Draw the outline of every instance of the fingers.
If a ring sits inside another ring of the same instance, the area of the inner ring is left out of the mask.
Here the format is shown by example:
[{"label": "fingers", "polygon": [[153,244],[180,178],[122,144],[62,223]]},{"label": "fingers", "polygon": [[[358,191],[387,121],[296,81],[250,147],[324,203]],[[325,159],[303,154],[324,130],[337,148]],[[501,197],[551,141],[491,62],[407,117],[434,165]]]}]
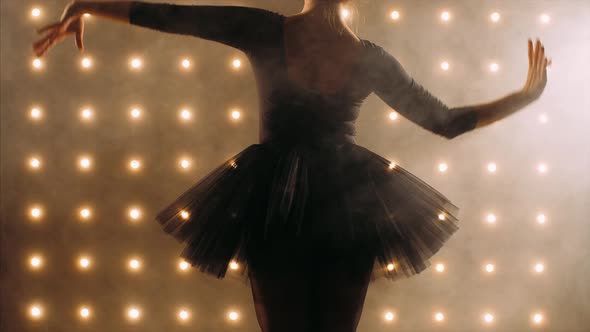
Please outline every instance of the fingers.
[{"label": "fingers", "polygon": [[546,70],[547,66],[551,64],[551,60],[545,57],[545,52],[544,47],[541,42],[539,38],[537,38],[534,47],[531,39],[529,37],[528,42],[529,70],[529,72],[533,81],[541,79],[546,76]]},{"label": "fingers", "polygon": [[76,45],[80,51],[83,51],[84,48],[83,45],[82,30],[78,30],[80,31],[76,32]]},{"label": "fingers", "polygon": [[38,41],[33,45],[34,47],[35,53],[36,51],[37,56],[44,54],[44,50],[46,49],[46,46],[51,40],[54,36],[56,34],[51,34]]},{"label": "fingers", "polygon": [[36,49],[38,56],[41,56],[45,54],[49,48],[53,46],[56,42],[58,42],[64,38],[66,37],[62,35],[61,36],[56,33],[52,33],[52,34],[48,36],[40,42]]},{"label": "fingers", "polygon": [[541,50],[543,54],[542,56],[543,62],[542,60],[541,72],[541,76],[540,74],[541,79],[546,80],[547,72],[547,67],[549,63],[548,59],[546,56],[545,49],[543,45]]},{"label": "fingers", "polygon": [[533,42],[529,37],[529,43],[528,41],[529,47],[529,68],[533,67]]},{"label": "fingers", "polygon": [[76,32],[76,44],[80,51],[83,51],[84,49],[83,42],[84,24],[82,20],[82,18],[80,18],[78,22],[78,29]]},{"label": "fingers", "polygon": [[545,69],[544,61],[545,57],[544,47],[541,43],[539,39],[537,39],[538,50],[537,69],[537,78],[542,80],[543,72]]}]

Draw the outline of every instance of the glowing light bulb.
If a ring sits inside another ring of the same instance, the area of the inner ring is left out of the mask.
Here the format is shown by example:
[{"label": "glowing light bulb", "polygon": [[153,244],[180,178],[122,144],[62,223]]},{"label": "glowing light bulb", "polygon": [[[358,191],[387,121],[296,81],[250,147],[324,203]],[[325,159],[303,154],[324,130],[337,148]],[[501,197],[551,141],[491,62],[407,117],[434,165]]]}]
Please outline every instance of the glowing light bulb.
[{"label": "glowing light bulb", "polygon": [[129,267],[134,270],[138,270],[139,269],[141,265],[139,260],[137,259],[131,259],[129,262]]},{"label": "glowing light bulb", "polygon": [[33,169],[39,169],[41,166],[41,162],[39,158],[34,157],[29,159],[29,166]]},{"label": "glowing light bulb", "polygon": [[84,208],[80,210],[80,217],[84,219],[88,219],[90,217],[91,213],[90,209],[88,208]]},{"label": "glowing light bulb", "polygon": [[84,319],[88,319],[90,315],[90,309],[86,307],[81,307],[79,311],[80,316]]},{"label": "glowing light bulb", "polygon": [[341,15],[344,19],[349,18],[350,14],[350,11],[347,9],[343,8],[341,11]]},{"label": "glowing light bulb", "polygon": [[192,116],[190,111],[185,109],[186,110],[181,110],[179,115],[181,119],[186,120],[190,120]]},{"label": "glowing light bulb", "polygon": [[89,268],[90,264],[90,259],[86,257],[81,257],[78,262],[80,267],[83,269],[85,269]]},{"label": "glowing light bulb", "polygon": [[487,218],[487,222],[491,224],[495,223],[496,221],[496,216],[493,214],[488,214]]},{"label": "glowing light bulb", "polygon": [[444,314],[440,312],[439,312],[435,314],[435,320],[438,321],[443,321],[444,319]]},{"label": "glowing light bulb", "polygon": [[181,168],[186,169],[188,169],[189,168],[191,163],[190,162],[188,159],[181,159],[180,164]]},{"label": "glowing light bulb", "polygon": [[93,111],[90,109],[84,109],[80,114],[82,120],[89,120],[93,118]]},{"label": "glowing light bulb", "polygon": [[130,62],[131,67],[134,69],[138,69],[142,67],[143,63],[141,59],[137,58],[133,58]]},{"label": "glowing light bulb", "polygon": [[546,114],[543,114],[539,116],[539,122],[543,123],[547,123],[548,122],[548,118]]},{"label": "glowing light bulb", "polygon": [[86,57],[82,59],[81,64],[83,68],[87,69],[91,67],[92,65],[92,60],[88,57]]},{"label": "glowing light bulb", "polygon": [[33,219],[40,219],[42,216],[43,212],[41,208],[41,207],[36,206],[38,207],[34,207],[30,210],[30,214]]},{"label": "glowing light bulb", "polygon": [[41,59],[34,59],[32,63],[33,67],[36,69],[41,69],[43,67],[43,63]]},{"label": "glowing light bulb", "polygon": [[89,157],[85,156],[79,158],[79,166],[83,169],[81,170],[86,170],[90,169],[91,165],[91,160]]},{"label": "glowing light bulb", "polygon": [[233,311],[228,314],[229,319],[234,321],[238,319],[239,318],[239,314],[237,312]]},{"label": "glowing light bulb", "polygon": [[41,306],[39,305],[34,305],[29,308],[30,316],[34,319],[40,319],[43,315],[43,310]]},{"label": "glowing light bulb", "polygon": [[541,324],[544,318],[542,314],[540,313],[536,313],[532,315],[532,322],[535,324]]},{"label": "glowing light bulb", "polygon": [[491,173],[495,173],[497,169],[497,165],[494,163],[489,163],[487,166],[488,171]]},{"label": "glowing light bulb", "polygon": [[141,211],[137,208],[131,208],[129,211],[129,215],[131,219],[138,220],[141,216]]},{"label": "glowing light bulb", "polygon": [[395,316],[395,314],[391,312],[386,312],[384,316],[385,320],[390,321],[394,320]]},{"label": "glowing light bulb", "polygon": [[130,161],[129,165],[132,170],[137,170],[141,167],[141,163],[140,160],[134,159]]},{"label": "glowing light bulb", "polygon": [[494,22],[499,22],[500,18],[500,14],[497,12],[493,12],[490,16],[491,21]]},{"label": "glowing light bulb", "polygon": [[130,308],[128,311],[128,317],[133,320],[135,320],[139,319],[140,315],[141,314],[139,309],[135,308]]},{"label": "glowing light bulb", "polygon": [[137,119],[141,116],[141,110],[136,108],[135,108],[131,110],[130,115],[132,118]]},{"label": "glowing light bulb", "polygon": [[187,270],[190,266],[191,265],[187,262],[183,260],[182,259],[179,263],[179,268],[182,270]]},{"label": "glowing light bulb", "polygon": [[31,108],[30,116],[33,120],[37,120],[41,118],[42,116],[42,112],[41,110],[37,108],[33,108],[32,110]]},{"label": "glowing light bulb", "polygon": [[184,321],[188,320],[190,315],[189,316],[189,312],[186,310],[180,310],[178,315],[179,319],[180,319]]},{"label": "glowing light bulb", "polygon": [[36,269],[40,269],[42,266],[43,261],[41,257],[39,255],[35,255],[30,258],[30,264],[31,268]]}]

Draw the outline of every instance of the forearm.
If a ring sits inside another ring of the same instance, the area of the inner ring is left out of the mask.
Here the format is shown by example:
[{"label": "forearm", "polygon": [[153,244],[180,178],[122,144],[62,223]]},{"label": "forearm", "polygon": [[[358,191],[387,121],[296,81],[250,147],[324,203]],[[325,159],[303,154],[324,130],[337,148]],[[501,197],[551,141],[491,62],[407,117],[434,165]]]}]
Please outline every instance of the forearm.
[{"label": "forearm", "polygon": [[131,3],[134,1],[81,1],[77,3],[76,2],[77,10],[80,14],[90,14],[90,15],[103,17],[125,23],[129,23],[129,14]]},{"label": "forearm", "polygon": [[518,91],[488,103],[464,106],[452,109],[450,110],[473,111],[477,114],[477,123],[475,128],[483,127],[502,119],[522,109],[534,101],[534,100],[525,96],[519,91]]}]

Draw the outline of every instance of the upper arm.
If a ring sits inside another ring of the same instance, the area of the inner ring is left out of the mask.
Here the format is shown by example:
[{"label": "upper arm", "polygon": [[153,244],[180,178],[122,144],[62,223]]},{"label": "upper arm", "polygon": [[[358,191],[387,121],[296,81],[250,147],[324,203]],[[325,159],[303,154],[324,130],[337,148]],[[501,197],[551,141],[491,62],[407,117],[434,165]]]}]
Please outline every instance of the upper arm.
[{"label": "upper arm", "polygon": [[264,31],[268,32],[272,22],[278,14],[260,8],[237,6],[191,5],[181,5],[166,3],[153,3],[138,1],[132,1],[129,13],[129,23],[165,32],[189,35],[225,44],[241,50],[247,53],[252,51],[258,44],[264,42]]},{"label": "upper arm", "polygon": [[476,113],[467,109],[451,109],[443,102],[411,77],[402,66],[397,59],[378,45],[371,43],[370,76],[373,90],[377,96],[403,116],[421,127],[441,136],[450,139],[474,128],[477,120]]}]

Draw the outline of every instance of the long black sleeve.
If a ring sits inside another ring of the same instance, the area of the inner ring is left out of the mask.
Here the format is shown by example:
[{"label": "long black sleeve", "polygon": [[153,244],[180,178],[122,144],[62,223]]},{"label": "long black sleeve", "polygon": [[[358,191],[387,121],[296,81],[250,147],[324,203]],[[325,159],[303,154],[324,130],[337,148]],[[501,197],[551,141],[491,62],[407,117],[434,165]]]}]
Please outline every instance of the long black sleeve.
[{"label": "long black sleeve", "polygon": [[379,46],[371,42],[371,70],[370,75],[374,91],[377,96],[403,116],[421,127],[446,138],[450,139],[475,128],[477,121],[477,112],[464,108],[450,108],[413,79],[405,70],[396,58]]},{"label": "long black sleeve", "polygon": [[254,50],[260,43],[264,42],[264,31],[272,27],[272,21],[277,14],[260,8],[237,6],[189,5],[181,5],[166,3],[151,3],[139,1],[133,1],[130,6],[129,17],[129,22],[135,25],[170,33],[189,35],[221,43],[238,49],[248,53]]}]

